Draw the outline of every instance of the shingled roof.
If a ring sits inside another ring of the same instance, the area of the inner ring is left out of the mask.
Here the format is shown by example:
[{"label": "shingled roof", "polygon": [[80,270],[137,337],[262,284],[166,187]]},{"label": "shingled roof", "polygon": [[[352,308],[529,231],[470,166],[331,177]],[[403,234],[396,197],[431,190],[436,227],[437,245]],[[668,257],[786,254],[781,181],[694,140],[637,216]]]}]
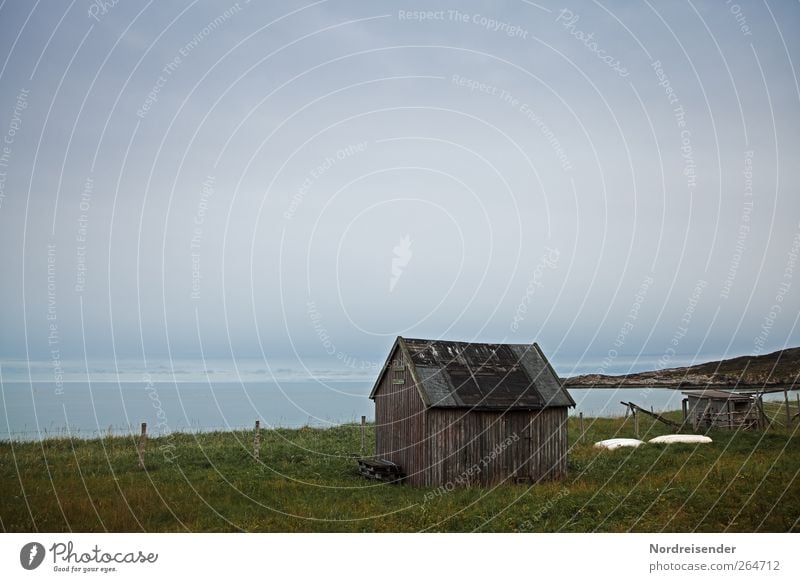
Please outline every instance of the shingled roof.
[{"label": "shingled roof", "polygon": [[377,388],[395,356],[395,351],[400,350],[409,366],[413,380],[426,406],[440,408],[470,408],[490,410],[527,409],[574,406],[575,402],[564,387],[537,344],[491,344],[403,338],[398,337],[369,397],[374,399]]}]

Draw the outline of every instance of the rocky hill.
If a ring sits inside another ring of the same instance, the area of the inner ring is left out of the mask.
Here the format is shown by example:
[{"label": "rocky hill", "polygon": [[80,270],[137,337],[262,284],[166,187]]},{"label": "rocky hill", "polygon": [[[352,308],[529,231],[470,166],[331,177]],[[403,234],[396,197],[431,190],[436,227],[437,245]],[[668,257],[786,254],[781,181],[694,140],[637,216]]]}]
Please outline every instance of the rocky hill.
[{"label": "rocky hill", "polygon": [[685,367],[621,375],[587,374],[564,379],[567,386],[604,386],[611,387],[652,385],[679,386],[716,385],[721,386],[748,385],[780,385],[800,383],[800,347],[782,350],[759,356],[744,356]]}]

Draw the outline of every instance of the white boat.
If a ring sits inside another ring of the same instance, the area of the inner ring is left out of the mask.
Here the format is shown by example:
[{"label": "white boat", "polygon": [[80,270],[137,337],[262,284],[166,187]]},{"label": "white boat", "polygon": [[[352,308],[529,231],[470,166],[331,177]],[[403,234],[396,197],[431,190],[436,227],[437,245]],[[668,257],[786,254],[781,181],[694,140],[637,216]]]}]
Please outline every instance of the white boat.
[{"label": "white boat", "polygon": [[648,442],[652,444],[667,444],[674,443],[697,444],[711,443],[712,439],[706,436],[702,435],[674,434],[669,435],[663,435],[649,440]]},{"label": "white boat", "polygon": [[645,443],[641,440],[629,438],[612,438],[595,443],[594,447],[610,450],[625,447],[637,447]]}]

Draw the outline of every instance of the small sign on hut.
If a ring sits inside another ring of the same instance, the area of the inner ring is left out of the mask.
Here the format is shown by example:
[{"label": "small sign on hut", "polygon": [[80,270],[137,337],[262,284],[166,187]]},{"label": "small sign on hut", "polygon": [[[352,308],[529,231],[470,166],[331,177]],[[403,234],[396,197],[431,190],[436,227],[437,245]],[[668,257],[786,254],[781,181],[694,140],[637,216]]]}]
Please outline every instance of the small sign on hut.
[{"label": "small sign on hut", "polygon": [[409,484],[431,487],[523,481],[528,482],[565,478],[567,470],[567,412],[574,402],[537,344],[483,344],[398,337],[394,344],[370,394],[376,409],[376,459],[396,464]]}]

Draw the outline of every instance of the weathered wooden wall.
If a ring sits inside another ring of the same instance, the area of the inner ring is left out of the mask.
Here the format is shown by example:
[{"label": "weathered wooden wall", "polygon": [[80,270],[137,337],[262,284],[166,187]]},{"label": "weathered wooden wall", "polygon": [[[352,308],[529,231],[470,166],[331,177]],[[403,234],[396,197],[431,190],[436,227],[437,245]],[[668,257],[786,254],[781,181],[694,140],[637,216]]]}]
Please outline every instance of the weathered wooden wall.
[{"label": "weathered wooden wall", "polygon": [[534,481],[565,478],[567,471],[567,408],[550,408],[539,411],[526,411],[498,412],[435,408],[426,412],[426,438],[424,477],[420,484],[431,487],[473,484],[486,486],[502,482],[513,482],[518,478]]},{"label": "weathered wooden wall", "polygon": [[434,487],[444,486],[491,485],[503,482],[514,482],[516,478],[538,481],[565,478],[567,471],[567,407],[555,407],[542,410],[488,411],[472,411],[468,409],[434,408],[426,409],[415,385],[407,362],[402,361],[402,353],[398,350],[393,354],[390,366],[375,392],[376,428],[376,457],[397,463],[406,475],[406,482],[412,485]]},{"label": "weathered wooden wall", "polygon": [[694,430],[703,430],[711,428],[726,428],[730,429],[747,428],[757,428],[760,420],[759,410],[755,402],[741,401],[729,401],[718,399],[708,399],[698,398],[691,395],[688,397],[687,416]]},{"label": "weathered wooden wall", "polygon": [[393,384],[394,375],[391,368],[384,376],[375,394],[376,429],[376,456],[397,463],[407,476],[407,484],[422,485],[422,475],[421,471],[424,467],[424,446],[423,442],[426,410],[409,371],[405,365],[405,384]]}]

